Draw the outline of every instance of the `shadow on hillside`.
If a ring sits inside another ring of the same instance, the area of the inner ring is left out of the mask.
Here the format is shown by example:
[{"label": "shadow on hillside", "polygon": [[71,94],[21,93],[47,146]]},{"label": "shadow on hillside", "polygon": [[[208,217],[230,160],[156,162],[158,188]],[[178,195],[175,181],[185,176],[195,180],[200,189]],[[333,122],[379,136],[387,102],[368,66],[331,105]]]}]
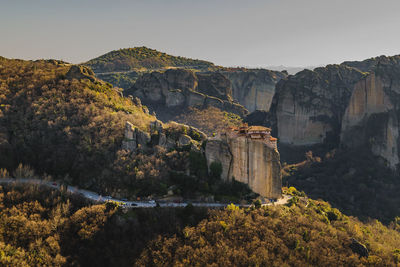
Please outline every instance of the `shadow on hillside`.
[{"label": "shadow on hillside", "polygon": [[60,243],[65,255],[72,255],[68,260],[68,264],[80,266],[131,266],[140,255],[143,249],[147,247],[148,243],[160,236],[170,236],[182,234],[182,230],[187,226],[194,226],[203,219],[207,217],[207,210],[203,208],[194,208],[192,205],[185,208],[170,208],[133,209],[126,212],[118,211],[108,218],[104,226],[97,230],[91,238],[86,240],[79,239],[75,236],[65,237]]},{"label": "shadow on hillside", "polygon": [[361,220],[367,220],[371,218],[377,219],[386,224],[394,220],[395,216],[400,216],[400,178],[398,174],[385,167],[382,160],[372,155],[367,151],[359,150],[357,151],[338,151],[331,153],[320,162],[311,161],[300,164],[287,165],[284,170],[288,172],[283,179],[283,184],[289,186],[293,186],[303,191],[312,199],[321,199],[328,202],[333,206],[339,209],[345,214],[358,217]]}]

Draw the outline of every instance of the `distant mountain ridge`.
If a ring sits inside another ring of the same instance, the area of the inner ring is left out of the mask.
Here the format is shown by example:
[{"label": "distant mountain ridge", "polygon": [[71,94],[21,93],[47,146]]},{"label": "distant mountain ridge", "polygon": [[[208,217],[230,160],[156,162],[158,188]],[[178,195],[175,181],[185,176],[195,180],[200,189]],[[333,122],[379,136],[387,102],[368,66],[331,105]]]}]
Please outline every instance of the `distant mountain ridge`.
[{"label": "distant mountain ridge", "polygon": [[87,61],[84,65],[91,67],[95,73],[119,72],[161,69],[171,67],[189,68],[203,70],[208,70],[216,67],[213,63],[206,61],[177,56],[174,56],[143,46],[142,47],[126,48],[112,51],[91,60]]}]

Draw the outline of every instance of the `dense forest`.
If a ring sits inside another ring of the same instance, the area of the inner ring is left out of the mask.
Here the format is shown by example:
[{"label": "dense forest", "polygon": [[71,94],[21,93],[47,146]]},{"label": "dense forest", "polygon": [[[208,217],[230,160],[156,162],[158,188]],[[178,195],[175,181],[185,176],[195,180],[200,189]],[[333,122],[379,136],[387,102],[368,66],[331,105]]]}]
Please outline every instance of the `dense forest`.
[{"label": "dense forest", "polygon": [[28,186],[17,185],[0,187],[0,266],[131,266],[149,241],[160,235],[170,235],[178,233],[186,226],[195,224],[206,217],[207,213],[205,209],[194,209],[189,207],[182,209],[140,209],[127,212],[120,209],[117,205],[112,203],[97,205],[92,204],[74,195],[69,195],[62,191],[56,191],[32,185]]},{"label": "dense forest", "polygon": [[150,209],[124,210],[113,203],[97,205],[89,203],[73,195],[36,186],[13,185],[0,187],[0,266],[196,266],[200,265],[231,266],[361,266],[396,266],[400,261],[400,227],[398,219],[387,227],[375,220],[367,223],[363,223],[352,217],[345,216],[325,202],[308,199],[294,188],[287,189],[295,197],[285,206],[272,206],[242,209],[232,205],[223,210],[207,210],[190,206],[177,209],[154,208]]},{"label": "dense forest", "polygon": [[177,56],[173,56],[156,50],[145,47],[136,47],[134,48],[130,48],[115,50],[87,62],[85,64],[93,69],[97,73],[112,72],[136,70],[142,70],[157,69],[169,67],[188,67],[192,69],[208,70],[216,67],[210,62]]},{"label": "dense forest", "polygon": [[306,192],[310,197],[323,199],[339,209],[346,214],[356,216],[364,221],[370,218],[374,218],[386,223],[394,220],[396,216],[400,216],[400,196],[398,193],[400,189],[400,182],[398,173],[385,167],[383,160],[378,157],[374,156],[367,150],[346,150],[341,149],[330,151],[322,157],[313,156],[312,151],[306,154],[307,159],[305,161],[295,164],[284,165],[284,178],[283,183],[297,188]]},{"label": "dense forest", "polygon": [[301,200],[297,198],[287,206],[273,206],[256,209],[240,209],[232,205],[225,210],[210,212],[210,216],[195,226],[185,228],[181,234],[170,237],[158,238],[143,252],[135,266],[204,266],[208,265],[223,266],[360,266],[396,266],[399,262],[400,233],[396,230],[398,225],[393,223],[389,228],[376,221],[364,224],[354,218],[345,216],[325,202],[310,200]]}]

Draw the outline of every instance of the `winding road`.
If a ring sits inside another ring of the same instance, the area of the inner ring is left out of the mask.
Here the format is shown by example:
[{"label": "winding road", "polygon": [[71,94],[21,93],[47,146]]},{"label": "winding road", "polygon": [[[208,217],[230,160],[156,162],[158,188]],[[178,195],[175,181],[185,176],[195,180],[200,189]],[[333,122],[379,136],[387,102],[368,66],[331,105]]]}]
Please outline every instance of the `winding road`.
[{"label": "winding road", "polygon": [[[91,200],[95,202],[102,203],[109,201],[120,203],[123,207],[128,208],[152,208],[157,206],[157,203],[161,207],[185,207],[189,204],[199,207],[220,208],[224,208],[230,204],[224,203],[218,203],[196,202],[184,202],[180,203],[170,202],[155,202],[154,200],[146,201],[121,201],[123,200],[103,196],[91,191],[83,189],[80,189],[74,186],[67,186],[67,192],[74,194],[78,194],[87,199]],[[28,178],[19,179],[7,178],[0,178],[0,184],[22,183],[26,183],[40,185],[59,190],[61,185],[62,184],[52,181],[47,181],[38,179]],[[275,205],[282,205],[287,203],[291,196],[287,195],[283,195],[283,197],[272,203],[262,204],[262,206]],[[234,204],[237,206],[244,207],[249,207],[253,205],[249,204]]]}]

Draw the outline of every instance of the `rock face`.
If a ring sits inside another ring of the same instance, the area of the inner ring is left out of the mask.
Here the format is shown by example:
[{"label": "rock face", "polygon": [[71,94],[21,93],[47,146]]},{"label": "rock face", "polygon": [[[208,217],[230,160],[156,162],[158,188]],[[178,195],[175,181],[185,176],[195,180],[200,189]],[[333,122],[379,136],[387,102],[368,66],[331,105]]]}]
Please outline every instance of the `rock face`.
[{"label": "rock face", "polygon": [[198,87],[197,91],[206,95],[213,96],[222,100],[232,101],[232,93],[231,82],[225,76],[220,73],[211,72],[209,73],[197,73],[198,83]]},{"label": "rock face", "polygon": [[137,128],[132,124],[130,122],[126,122],[125,129],[125,139],[124,139],[122,144],[122,148],[127,150],[134,151],[138,148],[144,148],[149,143],[151,139],[149,134]]},{"label": "rock face", "polygon": [[224,75],[217,73],[196,73],[190,70],[178,69],[171,69],[164,72],[156,72],[146,73],[138,79],[133,87],[125,92],[127,94],[132,94],[140,98],[142,102],[152,108],[158,113],[167,113],[176,110],[181,113],[183,108],[194,106],[201,108],[209,106],[214,106],[226,111],[234,113],[243,116],[249,112],[244,107],[232,101],[232,96],[231,83]]},{"label": "rock face", "polygon": [[227,181],[236,180],[248,184],[251,189],[262,196],[270,198],[277,198],[281,197],[281,187],[282,185],[280,169],[281,169],[279,152],[261,141],[252,139],[245,136],[239,136],[227,134],[223,134],[216,138],[212,138],[208,139],[205,150],[208,167],[214,162],[219,162],[222,166],[222,171],[221,178]]},{"label": "rock face", "polygon": [[275,86],[279,81],[287,76],[285,73],[263,69],[244,69],[234,69],[222,71],[220,72],[224,75],[232,82],[232,97],[236,100],[251,112],[258,110],[268,111],[275,93]]},{"label": "rock face", "polygon": [[[400,56],[387,57],[382,56],[359,62],[345,62],[340,65],[329,65],[323,68],[318,68],[313,71],[305,70],[281,80],[277,85],[276,91],[270,111],[264,118],[269,119],[282,144],[295,147],[325,144],[333,144],[329,147],[346,147],[351,149],[366,148],[373,154],[385,159],[388,166],[394,169],[400,164],[400,134],[399,130],[400,118]],[[264,119],[254,114],[255,119]]]},{"label": "rock face", "polygon": [[159,146],[169,149],[173,149],[179,147],[190,146],[190,148],[196,151],[200,151],[200,146],[202,141],[206,140],[207,137],[204,133],[193,127],[171,121],[165,129],[161,121],[155,120],[149,124],[150,133],[143,131],[136,127],[131,122],[126,122],[125,128],[124,139],[122,143],[122,149],[123,149],[135,152],[139,149],[146,152],[150,147]]},{"label": "rock face", "polygon": [[400,57],[379,57],[374,70],[365,78],[358,82],[355,86],[342,123],[341,142],[343,146],[354,148],[364,146],[369,148],[373,154],[380,156],[386,160],[389,166],[393,169],[399,164],[399,122],[400,109],[397,104],[400,99]]},{"label": "rock face", "polygon": [[351,96],[354,85],[366,75],[356,69],[342,65],[329,65],[324,68],[318,68],[313,71],[307,70],[302,71],[294,75],[282,80],[277,84],[276,91],[270,111],[273,115],[274,127],[277,132],[281,143],[293,145],[312,145],[327,142],[338,144],[342,118]]}]

